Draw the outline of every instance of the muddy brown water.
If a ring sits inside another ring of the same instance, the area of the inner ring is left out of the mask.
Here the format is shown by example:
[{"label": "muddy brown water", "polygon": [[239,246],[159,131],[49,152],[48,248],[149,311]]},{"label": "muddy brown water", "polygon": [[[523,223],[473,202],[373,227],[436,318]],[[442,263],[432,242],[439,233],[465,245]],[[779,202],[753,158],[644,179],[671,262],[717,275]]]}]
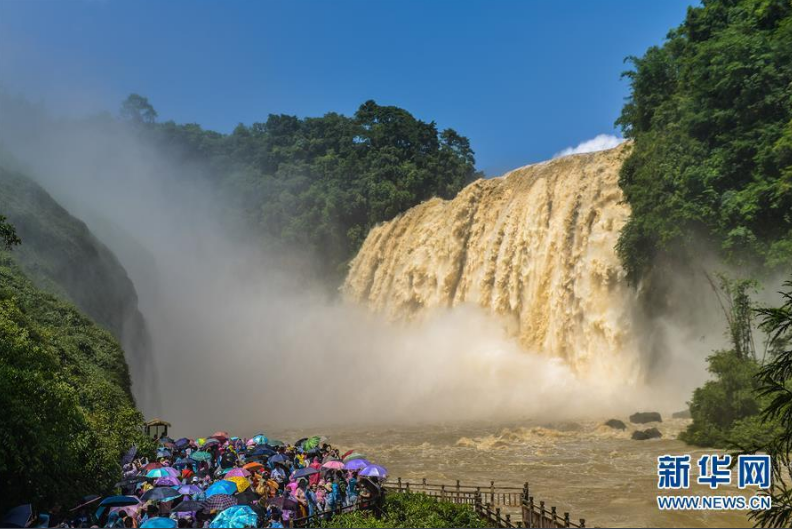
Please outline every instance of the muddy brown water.
[{"label": "muddy brown water", "polygon": [[[521,486],[527,480],[536,499],[557,506],[559,514],[568,511],[573,519],[584,518],[589,527],[748,527],[752,525],[746,514],[739,512],[696,511],[676,512],[660,511],[657,507],[657,457],[666,454],[692,456],[691,489],[680,494],[744,494],[735,486],[720,486],[716,492],[695,483],[697,472],[695,462],[699,456],[717,451],[690,447],[675,438],[690,420],[672,419],[659,424],[633,425],[623,418],[628,427],[624,432],[608,428],[600,421],[534,425],[529,423],[507,424],[426,425],[405,427],[369,427],[325,428],[322,432],[333,445],[365,453],[371,460],[388,468],[394,481],[398,477],[415,483],[426,477],[430,482],[488,485],[492,479],[499,485]],[[663,434],[663,439],[635,442],[629,438],[633,429],[657,426]],[[269,432],[289,440],[315,433],[302,431]]]}]

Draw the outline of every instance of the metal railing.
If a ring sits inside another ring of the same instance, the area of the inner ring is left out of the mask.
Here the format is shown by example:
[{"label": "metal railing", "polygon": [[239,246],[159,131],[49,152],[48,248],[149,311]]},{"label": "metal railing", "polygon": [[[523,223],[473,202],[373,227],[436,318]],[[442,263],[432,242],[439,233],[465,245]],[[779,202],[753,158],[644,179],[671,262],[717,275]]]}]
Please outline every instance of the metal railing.
[{"label": "metal railing", "polygon": [[398,477],[396,482],[384,484],[384,489],[395,492],[420,492],[434,498],[454,503],[474,505],[477,494],[481,495],[485,503],[501,506],[520,507],[527,484],[523,487],[507,486],[496,486],[494,480],[488,485],[462,485],[458,479],[454,484],[428,483],[425,478],[418,482],[404,481]]},{"label": "metal railing", "polygon": [[[382,486],[386,493],[422,493],[436,500],[460,504],[471,505],[480,517],[493,527],[504,528],[524,527],[529,528],[586,528],[585,518],[573,522],[568,512],[558,513],[555,506],[547,507],[544,501],[535,502],[527,482],[523,487],[505,486],[497,486],[491,481],[489,485],[462,485],[458,479],[454,484],[428,483],[425,478],[418,482],[403,481],[400,477],[394,482],[386,483]],[[336,515],[374,507],[370,501],[343,507],[339,506],[331,512],[323,512],[292,520],[291,526],[297,528],[314,527]],[[512,519],[518,512],[522,519],[516,516]]]}]

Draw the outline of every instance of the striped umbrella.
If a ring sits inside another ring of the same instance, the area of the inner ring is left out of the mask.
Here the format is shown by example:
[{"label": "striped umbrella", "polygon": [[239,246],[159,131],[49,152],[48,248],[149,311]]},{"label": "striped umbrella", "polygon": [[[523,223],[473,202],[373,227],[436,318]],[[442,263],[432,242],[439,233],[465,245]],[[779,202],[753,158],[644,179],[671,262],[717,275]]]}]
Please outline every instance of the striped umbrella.
[{"label": "striped umbrella", "polygon": [[224,494],[217,494],[207,499],[206,503],[208,510],[214,510],[221,511],[228,508],[232,507],[238,503],[236,498],[230,495]]}]

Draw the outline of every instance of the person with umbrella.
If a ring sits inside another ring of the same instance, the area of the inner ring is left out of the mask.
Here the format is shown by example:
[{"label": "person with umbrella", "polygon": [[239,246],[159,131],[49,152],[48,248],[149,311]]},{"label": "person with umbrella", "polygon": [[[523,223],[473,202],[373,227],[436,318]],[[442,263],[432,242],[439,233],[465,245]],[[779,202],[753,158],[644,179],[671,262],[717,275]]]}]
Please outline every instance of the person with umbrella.
[{"label": "person with umbrella", "polygon": [[305,478],[300,478],[294,491],[294,497],[298,504],[298,517],[302,518],[308,516],[309,510],[309,504],[306,493],[308,483]]},{"label": "person with umbrella", "polygon": [[356,504],[358,494],[357,485],[357,471],[351,471],[349,477],[347,481],[347,501],[346,505],[349,506]]},{"label": "person with umbrella", "polygon": [[273,528],[284,528],[282,521],[282,514],[276,511],[272,511],[271,518],[268,527]]}]

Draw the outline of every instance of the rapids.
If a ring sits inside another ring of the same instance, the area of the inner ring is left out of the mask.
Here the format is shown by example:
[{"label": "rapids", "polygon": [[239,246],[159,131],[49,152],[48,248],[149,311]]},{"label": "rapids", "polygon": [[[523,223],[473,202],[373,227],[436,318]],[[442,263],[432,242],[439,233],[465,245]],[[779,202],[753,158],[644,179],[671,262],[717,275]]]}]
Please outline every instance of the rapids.
[{"label": "rapids", "polygon": [[[662,512],[656,507],[657,485],[656,456],[667,454],[691,454],[694,463],[700,455],[721,452],[716,450],[689,447],[674,438],[690,421],[685,419],[665,419],[661,424],[633,425],[622,415],[627,431],[614,430],[595,420],[552,423],[525,421],[509,423],[452,423],[435,425],[376,427],[369,426],[326,428],[322,431],[333,445],[362,452],[388,468],[392,477],[419,483],[425,477],[431,483],[453,484],[458,478],[462,484],[488,485],[492,479],[499,485],[521,486],[527,480],[536,499],[558,507],[559,512],[569,512],[574,519],[585,518],[588,527],[748,527],[752,525],[744,513],[706,511]],[[749,490],[740,491],[736,486],[721,486],[715,491],[695,483],[696,469],[691,471],[691,489],[680,494],[751,494]],[[663,434],[662,440],[634,441],[629,437],[635,428],[657,427]],[[315,432],[293,430],[275,433],[286,439],[298,438]]]}]

